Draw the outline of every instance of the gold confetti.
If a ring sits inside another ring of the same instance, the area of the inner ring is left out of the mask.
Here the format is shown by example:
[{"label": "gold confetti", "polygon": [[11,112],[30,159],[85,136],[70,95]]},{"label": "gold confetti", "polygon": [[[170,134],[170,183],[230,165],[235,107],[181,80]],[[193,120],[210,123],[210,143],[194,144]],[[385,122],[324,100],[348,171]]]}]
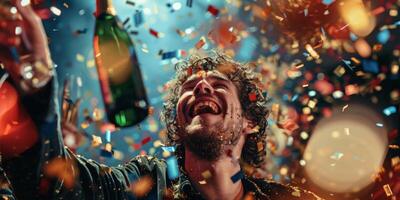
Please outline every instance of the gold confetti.
[{"label": "gold confetti", "polygon": [[383,186],[383,188],[385,192],[388,197],[393,195],[392,191],[389,184],[387,184]]},{"label": "gold confetti", "polygon": [[201,174],[204,179],[209,179],[212,175],[210,171],[208,170],[205,171],[201,173]]},{"label": "gold confetti", "polygon": [[130,189],[135,196],[138,197],[143,197],[149,192],[150,192],[154,183],[151,177],[147,175],[140,178],[135,182],[131,184]]},{"label": "gold confetti", "polygon": [[310,44],[307,44],[305,47],[307,51],[311,56],[311,57],[315,59],[319,59],[320,56],[319,55]]},{"label": "gold confetti", "polygon": [[92,141],[91,145],[92,147],[96,147],[102,144],[102,140],[101,137],[95,136],[97,135],[92,135]]},{"label": "gold confetti", "polygon": [[71,160],[64,159],[60,158],[56,158],[52,160],[48,164],[44,166],[44,172],[46,176],[52,177],[56,177],[63,181],[66,188],[70,189],[74,187],[75,181],[75,179],[78,175],[78,171],[76,167],[75,168],[75,163]]}]

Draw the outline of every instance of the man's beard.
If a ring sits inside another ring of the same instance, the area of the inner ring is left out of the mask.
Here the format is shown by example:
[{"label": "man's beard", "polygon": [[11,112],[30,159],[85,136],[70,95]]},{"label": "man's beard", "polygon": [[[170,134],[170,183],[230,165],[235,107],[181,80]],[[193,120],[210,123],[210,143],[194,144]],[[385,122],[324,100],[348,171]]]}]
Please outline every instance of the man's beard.
[{"label": "man's beard", "polygon": [[195,130],[191,130],[190,124],[186,129],[184,136],[183,142],[188,149],[190,151],[200,158],[209,161],[215,161],[222,155],[225,145],[235,145],[239,138],[241,131],[242,127],[234,124],[227,126],[229,127],[224,128],[224,124],[222,121],[212,126]]}]

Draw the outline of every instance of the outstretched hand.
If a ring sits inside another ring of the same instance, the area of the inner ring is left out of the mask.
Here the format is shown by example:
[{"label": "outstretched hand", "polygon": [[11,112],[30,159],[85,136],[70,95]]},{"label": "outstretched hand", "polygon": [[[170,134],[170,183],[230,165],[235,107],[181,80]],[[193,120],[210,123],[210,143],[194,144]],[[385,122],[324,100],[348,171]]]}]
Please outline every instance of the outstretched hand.
[{"label": "outstretched hand", "polygon": [[68,80],[64,82],[64,84],[62,98],[62,105],[61,124],[64,143],[67,146],[74,152],[81,142],[83,138],[83,133],[79,129],[77,126],[79,108],[81,99],[79,99],[75,101],[72,101],[70,95],[70,88],[69,90],[70,84]]},{"label": "outstretched hand", "polygon": [[41,20],[34,11],[28,1],[14,0],[2,0],[0,3],[0,62],[5,69],[11,76],[16,84],[23,92],[30,93],[35,92],[51,80],[53,71],[52,68],[52,64],[47,39]]}]

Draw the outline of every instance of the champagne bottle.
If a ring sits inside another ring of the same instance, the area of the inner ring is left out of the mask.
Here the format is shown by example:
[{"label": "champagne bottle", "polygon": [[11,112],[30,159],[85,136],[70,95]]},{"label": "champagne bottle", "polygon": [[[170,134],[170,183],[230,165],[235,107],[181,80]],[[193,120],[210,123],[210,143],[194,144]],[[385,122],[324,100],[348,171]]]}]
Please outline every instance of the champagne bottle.
[{"label": "champagne bottle", "polygon": [[121,22],[116,15],[115,10],[112,5],[112,0],[97,0],[95,33],[94,36],[94,53],[99,80],[108,120],[119,127],[125,127],[132,126],[140,122],[146,118],[148,114],[148,109],[149,105],[142,77],[133,42],[130,38],[128,33],[123,27]]}]

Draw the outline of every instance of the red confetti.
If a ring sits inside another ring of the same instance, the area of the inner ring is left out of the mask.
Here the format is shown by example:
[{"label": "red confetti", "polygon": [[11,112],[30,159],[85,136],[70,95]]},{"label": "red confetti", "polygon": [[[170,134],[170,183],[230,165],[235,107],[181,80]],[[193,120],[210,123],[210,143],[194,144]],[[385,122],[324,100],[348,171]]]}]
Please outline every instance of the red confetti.
[{"label": "red confetti", "polygon": [[378,15],[384,12],[385,10],[386,9],[382,6],[378,7],[373,10],[372,11],[371,13],[376,16],[377,15]]},{"label": "red confetti", "polygon": [[187,75],[190,76],[193,74],[193,70],[190,66],[187,70]]},{"label": "red confetti", "polygon": [[200,39],[196,44],[195,46],[197,50],[198,49],[199,49],[203,47],[206,43],[205,39],[203,37],[201,38]]},{"label": "red confetti", "polygon": [[153,29],[150,29],[149,31],[151,35],[156,36],[154,37],[159,38],[159,33]]},{"label": "red confetti", "polygon": [[209,5],[207,9],[207,11],[213,15],[214,16],[218,16],[219,12],[219,9],[211,5]]},{"label": "red confetti", "polygon": [[134,144],[131,146],[135,149],[133,150],[139,150],[141,148],[141,144]]},{"label": "red confetti", "polygon": [[115,125],[110,123],[106,123],[102,124],[100,128],[102,133],[106,133],[106,131],[114,132],[116,129]]},{"label": "red confetti", "polygon": [[257,96],[256,93],[253,92],[249,93],[248,97],[249,95],[249,99],[252,103],[253,102],[257,100]]},{"label": "red confetti", "polygon": [[149,136],[145,138],[141,141],[142,146],[143,145],[144,145],[149,142],[151,141],[151,137]]}]

